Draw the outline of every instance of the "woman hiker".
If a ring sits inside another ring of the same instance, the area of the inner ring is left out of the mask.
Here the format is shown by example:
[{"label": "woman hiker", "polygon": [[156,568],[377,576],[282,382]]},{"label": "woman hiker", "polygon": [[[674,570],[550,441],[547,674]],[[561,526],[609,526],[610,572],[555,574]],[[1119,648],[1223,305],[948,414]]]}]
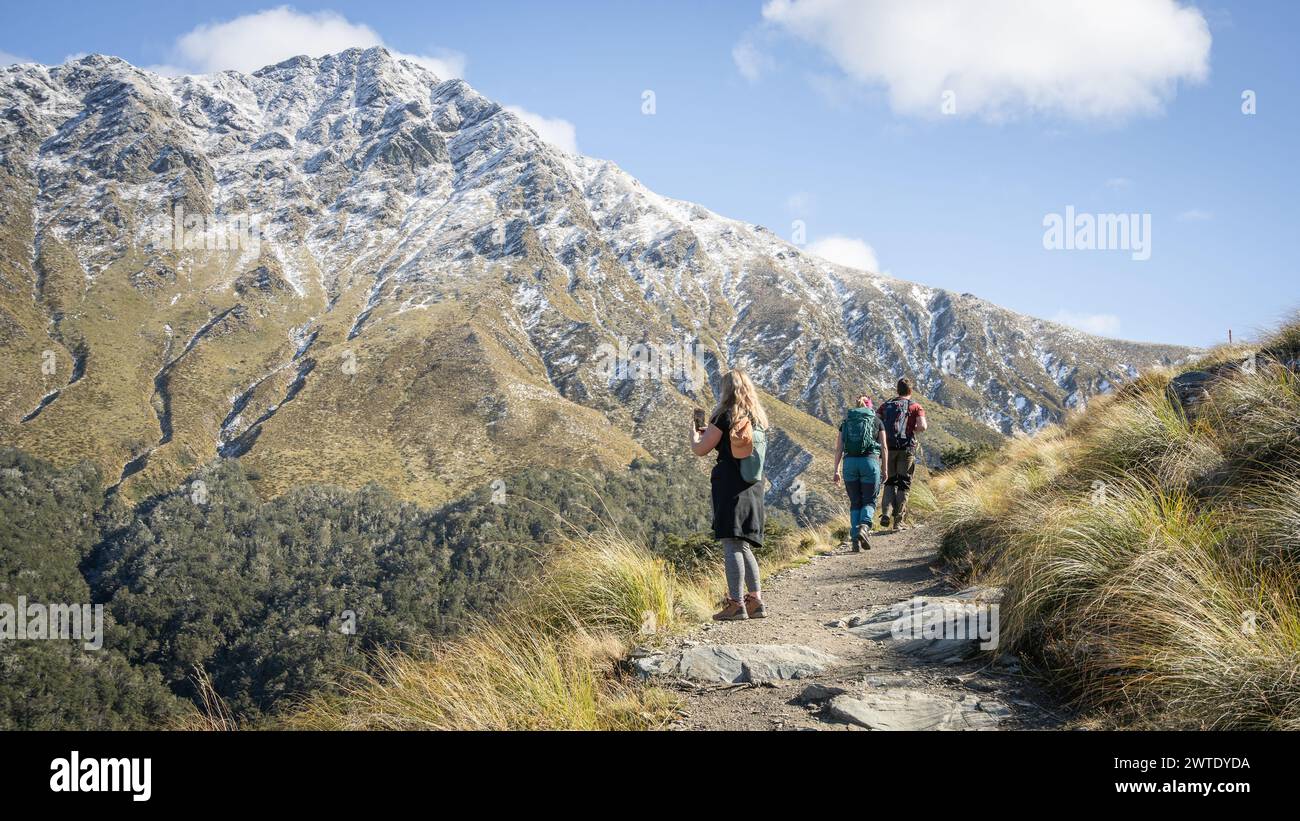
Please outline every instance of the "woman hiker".
[{"label": "woman hiker", "polygon": [[833,480],[837,484],[843,479],[850,503],[850,531],[853,552],[872,548],[867,534],[871,530],[877,495],[882,484],[887,478],[888,446],[883,425],[873,409],[871,399],[864,394],[858,397],[856,407],[850,409],[840,426],[836,444]]},{"label": "woman hiker", "polygon": [[694,454],[703,457],[716,449],[718,456],[711,474],[714,536],[722,542],[728,592],[723,608],[712,617],[720,621],[740,620],[765,617],[766,613],[761,596],[759,570],[752,548],[762,547],[765,519],[763,481],[748,482],[742,475],[739,461],[732,453],[732,433],[743,436],[746,426],[766,431],[768,420],[752,382],[741,369],[733,369],[722,378],[722,398],[706,422],[703,410],[697,410],[692,430],[691,447]]}]

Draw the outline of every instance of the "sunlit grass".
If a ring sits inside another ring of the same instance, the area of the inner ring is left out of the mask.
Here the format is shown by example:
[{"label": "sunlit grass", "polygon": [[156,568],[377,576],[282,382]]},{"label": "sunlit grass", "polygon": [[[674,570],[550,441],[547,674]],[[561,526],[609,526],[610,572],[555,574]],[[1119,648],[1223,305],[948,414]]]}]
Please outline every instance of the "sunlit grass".
[{"label": "sunlit grass", "polygon": [[[719,598],[721,566],[687,579],[662,558],[619,533],[611,531],[572,537],[555,548],[538,577],[520,585],[510,604],[500,614],[471,623],[459,637],[408,652],[380,651],[369,671],[350,674],[340,692],[312,696],[282,719],[285,726],[304,729],[567,730],[637,730],[663,728],[674,718],[680,701],[674,694],[642,683],[622,663],[632,642],[649,643],[706,619]],[[764,572],[771,572],[806,555],[834,549],[830,526],[796,533],[773,544],[764,557]]]},{"label": "sunlit grass", "polygon": [[[1165,389],[1170,373],[1148,374],[1057,429],[1013,443],[987,460],[935,478],[944,554],[955,571],[1004,589],[1001,648],[1019,652],[1103,726],[1187,728],[1300,728],[1300,473],[1300,395],[1295,374],[1276,366],[1227,377],[1213,388],[1209,402],[1189,417],[1171,403]],[[1213,351],[1207,362],[1236,362],[1249,352],[1236,349]],[[1289,325],[1276,339],[1300,339],[1300,329]]]}]

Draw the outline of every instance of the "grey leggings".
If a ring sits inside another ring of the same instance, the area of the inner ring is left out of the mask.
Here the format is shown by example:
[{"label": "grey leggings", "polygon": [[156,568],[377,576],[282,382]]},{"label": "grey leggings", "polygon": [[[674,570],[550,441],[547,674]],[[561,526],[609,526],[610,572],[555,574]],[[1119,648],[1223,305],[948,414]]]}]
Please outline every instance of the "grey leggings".
[{"label": "grey leggings", "polygon": [[723,548],[726,575],[729,597],[738,602],[742,597],[742,579],[748,591],[756,594],[760,592],[760,584],[758,564],[749,543],[740,538],[725,538],[721,540]]}]

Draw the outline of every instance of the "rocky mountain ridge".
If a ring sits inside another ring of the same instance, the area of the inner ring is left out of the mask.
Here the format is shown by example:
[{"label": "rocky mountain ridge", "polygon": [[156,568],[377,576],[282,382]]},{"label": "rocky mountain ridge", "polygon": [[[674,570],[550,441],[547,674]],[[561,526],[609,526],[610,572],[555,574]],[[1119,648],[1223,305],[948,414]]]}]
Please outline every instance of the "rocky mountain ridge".
[{"label": "rocky mountain ridge", "polygon": [[[216,456],[239,456],[258,471],[268,494],[311,479],[353,486],[375,480],[414,500],[437,501],[506,475],[520,463],[609,469],[678,449],[690,405],[711,403],[711,385],[727,365],[745,365],[769,396],[777,426],[772,493],[785,494],[811,468],[827,473],[834,422],[851,396],[862,389],[882,394],[899,374],[913,375],[937,422],[933,445],[1035,430],[1146,368],[1188,356],[1184,348],[1107,340],[1013,313],[978,299],[829,263],[757,226],[653,193],[611,162],[568,154],[545,143],[518,117],[470,88],[375,48],[293,59],[254,72],[168,78],[96,54],[55,67],[26,64],[0,68],[0,350],[5,364],[0,439],[60,463],[89,458],[133,499],[170,487]],[[671,368],[654,361],[664,351],[677,351]]]}]

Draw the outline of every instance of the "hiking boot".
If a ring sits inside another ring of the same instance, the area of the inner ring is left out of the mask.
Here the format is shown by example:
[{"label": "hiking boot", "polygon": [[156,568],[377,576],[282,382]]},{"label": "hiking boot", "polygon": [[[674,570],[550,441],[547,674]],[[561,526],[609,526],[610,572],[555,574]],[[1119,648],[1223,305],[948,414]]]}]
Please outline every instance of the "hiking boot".
[{"label": "hiking boot", "polygon": [[852,538],[852,552],[860,552],[861,548],[862,537],[859,535],[853,535]]},{"label": "hiking boot", "polygon": [[757,594],[749,593],[744,596],[744,601],[746,617],[750,619],[766,618],[766,614],[764,604],[761,599]]},{"label": "hiking boot", "polygon": [[905,522],[905,514],[900,513],[895,515],[894,520],[894,529],[897,531],[901,531],[907,529],[907,526]]},{"label": "hiking boot", "polygon": [[863,535],[860,540],[862,549],[868,551],[872,549],[872,548],[868,535]]},{"label": "hiking boot", "polygon": [[727,597],[724,601],[723,609],[712,616],[713,620],[720,621],[747,620],[749,618],[746,607],[739,601]]},{"label": "hiking boot", "polygon": [[882,530],[886,530],[890,528],[890,517],[886,514],[882,514],[879,521],[879,525]]}]

